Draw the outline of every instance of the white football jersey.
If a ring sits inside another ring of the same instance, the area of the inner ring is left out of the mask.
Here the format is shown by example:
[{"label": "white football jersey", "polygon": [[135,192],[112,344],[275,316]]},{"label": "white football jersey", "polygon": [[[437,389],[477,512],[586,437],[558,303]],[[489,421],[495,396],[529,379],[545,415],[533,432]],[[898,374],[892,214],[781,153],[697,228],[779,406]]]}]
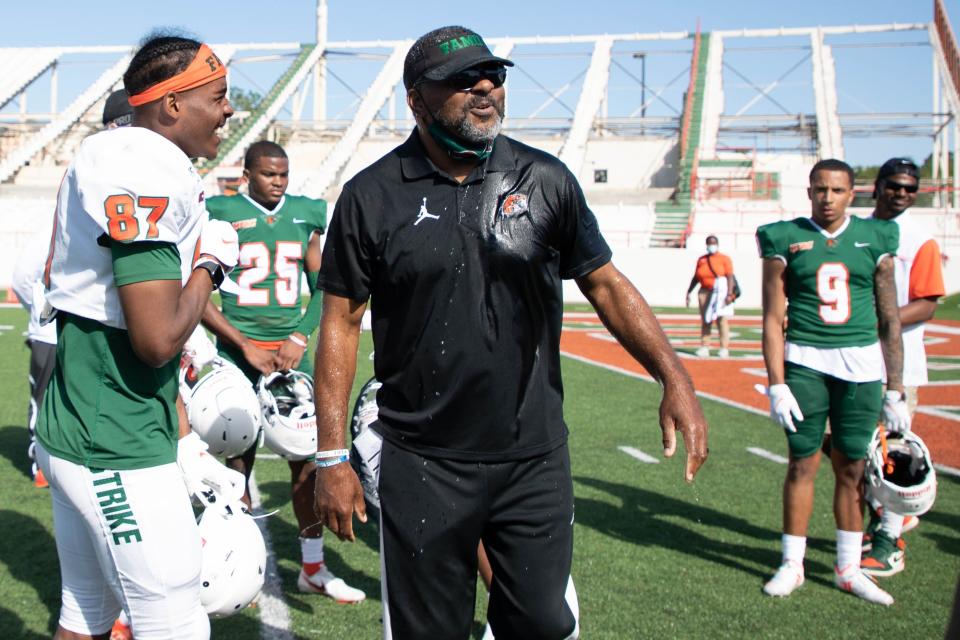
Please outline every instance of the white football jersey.
[{"label": "white football jersey", "polygon": [[[932,236],[923,225],[912,217],[909,211],[905,211],[893,219],[899,227],[900,237],[898,250],[895,261],[895,275],[898,303],[901,307],[918,298],[944,295],[944,290],[939,247]],[[902,335],[904,355],[903,370],[903,382],[906,387],[922,386],[928,383],[927,360],[924,345],[924,323],[902,326]]]},{"label": "white football jersey", "polygon": [[194,253],[202,225],[207,216],[201,179],[189,159],[179,147],[161,135],[141,127],[122,127],[92,135],[83,141],[61,184],[54,223],[52,251],[48,261],[49,275],[47,300],[53,308],[117,328],[126,328],[114,280],[110,242],[162,242],[175,244],[180,255],[184,283],[191,273]]},{"label": "white football jersey", "polygon": [[37,231],[18,256],[13,275],[11,285],[20,301],[29,313],[27,332],[28,340],[52,344],[57,342],[55,323],[42,324],[41,315],[45,305],[46,290],[42,280],[50,242],[50,224],[43,225],[42,221],[37,221],[39,226],[47,226],[46,230]]}]

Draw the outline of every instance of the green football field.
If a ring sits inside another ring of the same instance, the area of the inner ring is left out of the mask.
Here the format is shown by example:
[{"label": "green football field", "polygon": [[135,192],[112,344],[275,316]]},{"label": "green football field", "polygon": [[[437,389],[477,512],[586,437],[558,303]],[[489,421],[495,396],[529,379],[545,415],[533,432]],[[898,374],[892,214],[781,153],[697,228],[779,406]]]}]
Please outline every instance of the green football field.
[{"label": "green football field", "polygon": [[[937,505],[907,537],[907,570],[882,582],[898,601],[889,609],[867,604],[833,587],[834,527],[831,511],[832,480],[828,469],[823,468],[810,532],[806,584],[789,599],[768,599],[759,590],[779,562],[780,494],[784,465],[746,451],[748,446],[785,456],[785,441],[779,430],[763,417],[706,400],[704,405],[710,424],[710,459],[692,486],[682,482],[682,459],[664,460],[658,451],[657,386],[578,361],[562,360],[576,495],[574,578],[580,598],[583,638],[942,638],[960,565],[960,481],[941,475]],[[5,488],[0,503],[0,638],[48,639],[55,628],[59,604],[59,573],[51,527],[49,492],[32,487],[26,454],[27,350],[23,343],[24,313],[3,308],[0,312],[0,361],[6,383],[0,396],[0,480]],[[350,544],[327,538],[327,560],[333,571],[369,594],[366,602],[356,606],[342,606],[320,596],[301,594],[295,589],[299,554],[295,521],[288,501],[289,479],[285,461],[260,460],[255,471],[265,511],[280,510],[268,522],[289,622],[262,624],[267,608],[250,608],[234,618],[213,621],[213,637],[240,640],[260,638],[380,638],[381,631],[376,526],[361,526],[358,542]],[[369,337],[364,337],[356,390],[371,373]],[[644,463],[618,449],[626,445],[656,457],[659,463]],[[483,631],[483,586],[478,587],[475,638]]]}]

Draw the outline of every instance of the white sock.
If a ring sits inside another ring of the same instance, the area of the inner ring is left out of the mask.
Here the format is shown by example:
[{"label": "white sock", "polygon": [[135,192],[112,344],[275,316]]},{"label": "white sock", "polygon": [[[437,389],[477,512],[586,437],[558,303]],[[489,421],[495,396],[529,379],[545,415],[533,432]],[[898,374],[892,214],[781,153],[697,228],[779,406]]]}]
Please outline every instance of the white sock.
[{"label": "white sock", "polygon": [[321,536],[316,538],[300,538],[302,561],[304,563],[324,563],[324,553],[323,548],[324,540]]},{"label": "white sock", "polygon": [[904,517],[888,510],[884,510],[881,517],[882,523],[882,531],[892,539],[896,540],[901,536],[904,519]]},{"label": "white sock", "polygon": [[807,540],[806,536],[797,536],[784,533],[782,536],[782,544],[783,562],[792,561],[802,566],[804,561],[806,545]]},{"label": "white sock", "polygon": [[837,567],[842,570],[851,565],[859,566],[861,557],[862,537],[862,532],[858,531],[846,531],[837,529],[836,532],[836,537]]}]

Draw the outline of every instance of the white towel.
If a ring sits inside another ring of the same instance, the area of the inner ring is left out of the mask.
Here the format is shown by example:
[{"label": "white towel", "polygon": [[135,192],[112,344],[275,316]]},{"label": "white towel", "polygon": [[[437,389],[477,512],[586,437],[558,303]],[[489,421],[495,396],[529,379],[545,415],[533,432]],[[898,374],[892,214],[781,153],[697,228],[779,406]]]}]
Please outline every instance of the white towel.
[{"label": "white towel", "polygon": [[732,317],[734,313],[733,303],[727,305],[725,301],[727,294],[727,281],[725,276],[720,276],[715,279],[714,287],[704,312],[704,322],[711,323],[718,318],[723,317]]}]

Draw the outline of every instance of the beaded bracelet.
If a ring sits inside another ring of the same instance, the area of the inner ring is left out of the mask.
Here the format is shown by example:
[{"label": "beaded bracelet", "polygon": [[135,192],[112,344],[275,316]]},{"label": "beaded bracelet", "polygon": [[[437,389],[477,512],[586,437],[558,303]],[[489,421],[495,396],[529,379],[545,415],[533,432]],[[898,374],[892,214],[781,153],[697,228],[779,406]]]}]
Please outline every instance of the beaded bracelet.
[{"label": "beaded bracelet", "polygon": [[317,468],[325,468],[335,466],[344,462],[349,461],[349,455],[345,455],[339,457],[321,460],[315,460],[315,464]]}]

